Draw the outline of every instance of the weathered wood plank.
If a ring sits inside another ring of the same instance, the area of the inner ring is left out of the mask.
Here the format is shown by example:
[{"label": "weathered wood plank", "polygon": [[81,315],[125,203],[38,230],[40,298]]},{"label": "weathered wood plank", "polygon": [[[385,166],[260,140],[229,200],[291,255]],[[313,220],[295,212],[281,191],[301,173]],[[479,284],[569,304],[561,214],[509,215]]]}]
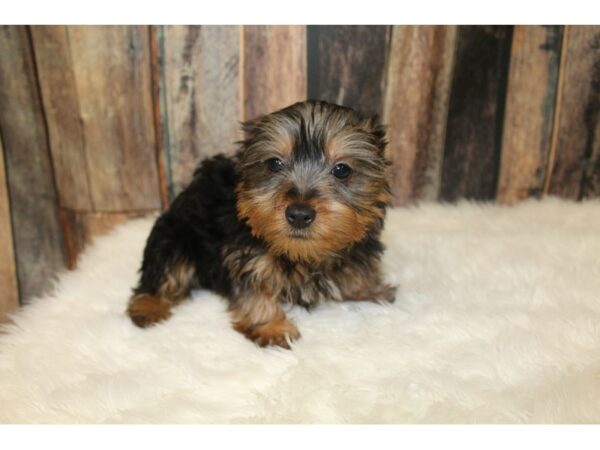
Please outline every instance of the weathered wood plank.
[{"label": "weathered wood plank", "polygon": [[532,196],[539,197],[543,192],[550,147],[555,108],[562,36],[562,26],[515,26],[513,36],[503,133],[501,159],[497,198],[499,202],[509,204]]},{"label": "weathered wood plank", "polygon": [[42,110],[29,38],[26,28],[21,26],[0,26],[0,106],[0,127],[4,148],[13,230],[19,288],[21,300],[26,300],[43,292],[51,286],[51,277],[66,264],[58,216],[58,210]]},{"label": "weathered wood plank", "polygon": [[600,196],[600,26],[567,26],[565,30],[563,70],[560,75],[560,94],[557,124],[557,133],[553,153],[552,169],[547,180],[546,193],[572,199]]},{"label": "weathered wood plank", "polygon": [[15,261],[9,199],[7,187],[7,183],[4,162],[4,152],[1,138],[0,141],[0,256],[0,297],[0,322],[7,321],[7,316],[18,308],[19,302],[18,286]]},{"label": "weathered wood plank", "polygon": [[[153,113],[149,37],[148,26],[69,26],[67,33],[83,131],[90,189],[93,207],[97,211],[120,211],[161,208],[157,167],[155,133],[153,127]],[[51,125],[63,127],[63,121]]]},{"label": "weathered wood plank", "polygon": [[119,212],[84,212],[64,209],[60,211],[60,218],[61,224],[65,233],[65,242],[67,253],[67,265],[69,269],[76,269],[78,258],[88,244],[90,244],[95,238],[108,232],[116,226],[125,222],[130,219],[144,216],[153,213],[158,212],[157,210],[143,211]]},{"label": "weathered wood plank", "polygon": [[512,35],[512,26],[460,26],[457,41],[457,47],[452,86],[450,95],[444,159],[442,173],[441,198],[449,202],[462,198],[485,200],[495,200],[498,177],[504,104]]},{"label": "weathered wood plank", "polygon": [[240,40],[241,28],[237,26],[167,26],[162,29],[161,62],[164,79],[164,104],[166,108],[163,125],[167,130],[168,140],[165,152],[170,198],[179,193],[190,181],[194,170],[200,160],[219,153],[234,153],[236,143],[241,137],[239,123],[242,119],[240,65]]},{"label": "weathered wood plank", "polygon": [[86,158],[83,126],[80,117],[79,102],[66,26],[32,26],[31,31],[40,87],[48,129],[49,140],[56,185],[61,206],[72,209],[87,210],[93,209],[88,176],[88,166]]},{"label": "weathered wood plank", "polygon": [[327,101],[355,108],[367,114],[382,114],[386,59],[390,40],[391,27],[387,26],[308,26],[308,78],[308,97]]},{"label": "weathered wood plank", "polygon": [[437,200],[439,194],[447,112],[456,38],[456,26],[394,26],[392,30],[384,104],[384,121],[388,126],[388,153],[392,162],[393,172],[392,189],[395,205],[403,205],[416,200]]},{"label": "weathered wood plank", "polygon": [[243,32],[244,86],[242,94],[244,101],[244,120],[248,120],[284,107],[306,98],[306,26],[243,26]]},{"label": "weathered wood plank", "polygon": [[166,167],[166,148],[168,148],[166,123],[163,119],[163,115],[162,111],[166,110],[165,96],[160,94],[164,90],[163,63],[164,59],[160,49],[163,49],[163,26],[153,25],[150,28],[150,41],[152,84],[153,114],[156,146],[157,146],[157,171],[159,182],[159,188],[162,210],[166,209],[169,205],[168,177]]}]

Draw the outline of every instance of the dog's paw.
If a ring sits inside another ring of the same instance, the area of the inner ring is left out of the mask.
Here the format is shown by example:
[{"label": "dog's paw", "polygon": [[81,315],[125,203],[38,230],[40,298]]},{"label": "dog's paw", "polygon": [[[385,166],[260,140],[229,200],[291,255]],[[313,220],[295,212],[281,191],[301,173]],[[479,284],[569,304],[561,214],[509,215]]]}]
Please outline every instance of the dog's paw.
[{"label": "dog's paw", "polygon": [[270,346],[270,345],[277,346],[287,349],[290,349],[290,343],[300,338],[301,336],[294,323],[286,319],[280,319],[256,326],[248,330],[237,330],[243,332],[247,338],[251,340],[261,347]]},{"label": "dog's paw", "polygon": [[166,300],[147,294],[141,294],[133,297],[130,301],[127,312],[133,323],[139,327],[144,328],[168,319],[171,315],[171,304]]}]

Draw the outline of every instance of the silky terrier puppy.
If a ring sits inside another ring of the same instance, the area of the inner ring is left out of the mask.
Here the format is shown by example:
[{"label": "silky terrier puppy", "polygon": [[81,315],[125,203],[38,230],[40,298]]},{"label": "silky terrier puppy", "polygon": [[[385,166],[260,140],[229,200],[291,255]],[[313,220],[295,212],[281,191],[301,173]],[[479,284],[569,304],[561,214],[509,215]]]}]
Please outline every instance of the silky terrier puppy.
[{"label": "silky terrier puppy", "polygon": [[234,157],[219,155],[203,161],[195,172],[191,184],[176,197],[169,209],[158,218],[146,243],[139,282],[129,303],[128,314],[136,325],[145,327],[170,317],[172,308],[187,297],[194,288],[207,288],[227,299],[234,329],[261,346],[276,345],[286,348],[301,336],[294,323],[285,316],[284,304],[296,304],[309,308],[325,300],[393,302],[396,289],[383,281],[380,261],[383,249],[380,239],[386,208],[390,204],[389,163],[383,154],[386,144],[384,127],[374,118],[366,118],[348,108],[320,101],[305,101],[244,124],[245,137]]}]

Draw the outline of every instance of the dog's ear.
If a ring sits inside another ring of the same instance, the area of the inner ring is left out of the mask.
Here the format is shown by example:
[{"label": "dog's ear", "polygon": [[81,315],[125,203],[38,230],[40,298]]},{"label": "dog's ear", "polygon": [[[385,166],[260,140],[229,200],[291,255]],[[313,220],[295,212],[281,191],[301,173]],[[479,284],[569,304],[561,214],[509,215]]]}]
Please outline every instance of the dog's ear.
[{"label": "dog's ear", "polygon": [[245,121],[241,122],[240,123],[240,127],[243,133],[244,139],[245,140],[253,136],[255,133],[257,129],[257,124],[261,121],[264,116],[260,116],[260,117]]},{"label": "dog's ear", "polygon": [[378,115],[374,115],[363,120],[361,124],[363,128],[369,133],[370,133],[374,140],[380,154],[384,154],[388,142],[386,137],[386,133],[387,127],[381,123]]},{"label": "dog's ear", "polygon": [[238,153],[245,150],[249,144],[251,140],[255,137],[258,130],[258,123],[262,120],[264,116],[260,116],[260,117],[245,121],[239,122],[240,128],[242,132],[242,139],[236,142],[238,149]]}]

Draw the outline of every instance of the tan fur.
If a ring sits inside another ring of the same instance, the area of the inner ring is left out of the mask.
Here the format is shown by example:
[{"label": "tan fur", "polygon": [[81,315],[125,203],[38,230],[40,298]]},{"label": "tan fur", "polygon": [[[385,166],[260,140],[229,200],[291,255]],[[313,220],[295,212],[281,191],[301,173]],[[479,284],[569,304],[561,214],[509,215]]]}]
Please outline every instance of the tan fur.
[{"label": "tan fur", "polygon": [[324,146],[324,152],[327,159],[332,162],[335,162],[343,159],[347,149],[358,145],[366,149],[371,148],[372,151],[377,151],[373,144],[368,140],[366,138],[363,127],[345,127],[335,133],[330,132]]},{"label": "tan fur", "polygon": [[292,341],[299,338],[300,334],[294,324],[286,318],[285,314],[280,305],[276,296],[265,294],[244,296],[243,300],[230,307],[234,329],[261,346],[272,345],[277,345],[286,348],[290,348],[288,341]]},{"label": "tan fur", "polygon": [[140,327],[146,327],[161,321],[167,320],[171,315],[171,308],[179,303],[189,295],[191,288],[193,277],[193,267],[187,263],[181,262],[174,265],[166,275],[163,283],[154,296],[146,293],[133,296],[130,301],[128,307],[127,312],[135,324]]},{"label": "tan fur", "polygon": [[166,279],[159,289],[158,294],[175,302],[181,301],[184,298],[189,295],[192,279],[194,274],[194,270],[192,266],[185,262],[181,262],[174,265],[166,275]]},{"label": "tan fur", "polygon": [[172,303],[168,300],[164,298],[147,294],[141,294],[135,296],[130,300],[127,311],[132,321],[138,326],[143,328],[168,319],[171,315],[171,311]]},{"label": "tan fur", "polygon": [[383,211],[378,208],[373,208],[365,214],[359,214],[351,208],[341,203],[325,199],[315,200],[308,202],[315,209],[317,218],[304,239],[293,238],[289,236],[289,226],[286,221],[284,212],[289,203],[281,198],[271,198],[267,200],[259,197],[248,195],[243,189],[243,185],[238,185],[238,212],[240,216],[246,218],[254,235],[265,240],[275,254],[283,254],[294,261],[305,261],[318,262],[334,254],[353,243],[362,240],[370,226],[379,219],[383,218]]},{"label": "tan fur", "polygon": [[224,265],[230,270],[230,276],[240,284],[242,278],[245,278],[245,283],[254,287],[255,290],[259,290],[265,297],[273,297],[280,294],[287,281],[278,266],[274,262],[274,257],[270,254],[256,254],[248,260],[242,265],[242,251],[229,252],[229,249],[225,248]]},{"label": "tan fur", "polygon": [[[282,122],[284,123],[276,123],[266,121],[261,124],[261,139],[260,143],[270,151],[284,158],[291,156],[293,149],[293,136],[290,131],[294,124]],[[249,150],[252,151],[251,147]]]}]

